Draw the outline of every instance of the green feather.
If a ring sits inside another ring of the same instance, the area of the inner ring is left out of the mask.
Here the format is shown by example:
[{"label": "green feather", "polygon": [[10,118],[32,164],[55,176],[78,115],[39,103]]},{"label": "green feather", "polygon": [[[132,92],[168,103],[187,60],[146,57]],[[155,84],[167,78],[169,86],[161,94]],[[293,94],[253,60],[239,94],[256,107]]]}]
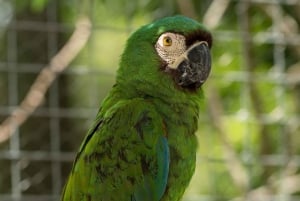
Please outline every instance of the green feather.
[{"label": "green feather", "polygon": [[[152,104],[146,102],[142,99],[132,99],[128,100],[120,101],[108,110],[101,120],[86,138],[82,146],[75,162],[68,182],[65,188],[64,196],[64,200],[131,200],[136,189],[143,183],[146,178],[150,178],[154,182],[148,185],[157,185],[155,179],[160,180],[160,170],[157,157],[157,148],[160,138],[164,132],[163,121],[155,111]],[[161,197],[154,187],[154,191],[150,193],[156,196],[156,198]],[[147,172],[144,171],[147,166]]]},{"label": "green feather", "polygon": [[62,197],[63,201],[148,201],[173,201],[180,200],[194,172],[197,146],[196,138],[194,134],[197,128],[199,105],[202,95],[201,89],[192,92],[188,90],[177,88],[170,74],[163,72],[161,68],[161,61],[154,48],[154,44],[160,35],[165,32],[175,32],[187,35],[198,30],[206,30],[201,24],[189,18],[181,16],[176,16],[162,19],[140,28],[129,38],[120,62],[120,67],[117,73],[116,83],[107,97],[102,103],[94,124],[88,133],[80,148],[64,190]]}]

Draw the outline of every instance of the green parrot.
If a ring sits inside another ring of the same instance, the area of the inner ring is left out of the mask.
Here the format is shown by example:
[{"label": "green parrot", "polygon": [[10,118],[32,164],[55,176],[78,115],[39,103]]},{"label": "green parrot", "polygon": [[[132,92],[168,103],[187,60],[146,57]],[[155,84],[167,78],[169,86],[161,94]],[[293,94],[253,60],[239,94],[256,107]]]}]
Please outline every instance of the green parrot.
[{"label": "green parrot", "polygon": [[192,19],[182,16],[174,16],[160,19],[150,24],[143,26],[133,33],[129,39],[122,55],[116,78],[116,82],[108,95],[103,101],[93,125],[84,140],[75,159],[72,169],[62,194],[62,201],[175,201],[180,200],[194,172],[195,167],[197,143],[195,133],[197,126],[200,101],[203,97],[201,87],[208,77],[211,69],[211,61],[210,50],[212,43],[212,36],[203,25]]}]

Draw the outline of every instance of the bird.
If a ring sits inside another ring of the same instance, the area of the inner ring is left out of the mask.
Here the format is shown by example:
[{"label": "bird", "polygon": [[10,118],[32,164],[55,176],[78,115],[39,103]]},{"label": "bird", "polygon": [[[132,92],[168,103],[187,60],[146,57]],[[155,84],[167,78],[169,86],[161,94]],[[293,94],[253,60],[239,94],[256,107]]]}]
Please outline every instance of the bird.
[{"label": "bird", "polygon": [[121,55],[115,83],[106,97],[102,102],[95,119],[83,141],[75,158],[72,167],[61,196],[61,201],[176,201],[181,199],[195,171],[197,141],[195,133],[198,128],[198,121],[200,109],[200,101],[204,98],[202,86],[208,78],[211,70],[211,59],[212,35],[204,25],[193,19],[180,15],[176,15],[159,19],[136,30],[128,39],[124,51]]}]

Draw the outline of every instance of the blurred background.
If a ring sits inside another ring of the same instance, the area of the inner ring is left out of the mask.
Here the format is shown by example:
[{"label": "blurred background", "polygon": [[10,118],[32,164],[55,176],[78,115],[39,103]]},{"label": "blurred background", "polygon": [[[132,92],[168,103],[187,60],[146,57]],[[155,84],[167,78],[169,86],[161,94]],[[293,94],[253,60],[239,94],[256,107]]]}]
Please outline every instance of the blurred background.
[{"label": "blurred background", "polygon": [[[7,119],[18,107],[30,89],[41,70],[49,67],[59,52],[68,43],[75,43],[89,36],[87,43],[83,42],[78,55],[70,51],[75,56],[65,65],[66,69],[54,79],[41,104],[25,122],[15,128],[12,135],[6,135],[2,127],[0,141],[0,201],[57,201],[70,170],[77,150],[95,116],[101,101],[112,87],[120,56],[129,35],[139,27],[161,17],[182,14],[203,22],[211,31],[214,37],[214,44],[212,49],[213,61],[213,69],[209,80],[203,87],[205,94],[200,112],[198,138],[199,146],[196,172],[182,201],[300,201],[300,36],[299,32],[300,18],[300,0],[139,0],[135,1],[117,0],[0,0],[0,123],[4,124]],[[86,29],[75,40],[67,42],[73,32],[82,28]],[[43,86],[43,81],[50,83],[45,79],[40,79],[39,84]],[[85,16],[85,22],[80,21]],[[88,23],[92,24],[91,30]]]}]

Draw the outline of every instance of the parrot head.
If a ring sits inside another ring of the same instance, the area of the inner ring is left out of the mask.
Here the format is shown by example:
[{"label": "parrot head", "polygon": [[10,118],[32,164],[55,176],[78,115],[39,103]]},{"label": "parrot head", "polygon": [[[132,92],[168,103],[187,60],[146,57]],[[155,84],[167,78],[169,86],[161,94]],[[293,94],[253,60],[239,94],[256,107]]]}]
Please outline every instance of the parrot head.
[{"label": "parrot head", "polygon": [[165,17],[142,27],[132,34],[128,41],[124,52],[122,56],[119,70],[117,76],[117,82],[136,85],[145,93],[153,95],[154,91],[163,91],[176,92],[181,91],[185,93],[189,93],[198,90],[208,77],[211,69],[211,62],[210,49],[212,45],[212,36],[203,25],[192,19],[182,16]]}]

